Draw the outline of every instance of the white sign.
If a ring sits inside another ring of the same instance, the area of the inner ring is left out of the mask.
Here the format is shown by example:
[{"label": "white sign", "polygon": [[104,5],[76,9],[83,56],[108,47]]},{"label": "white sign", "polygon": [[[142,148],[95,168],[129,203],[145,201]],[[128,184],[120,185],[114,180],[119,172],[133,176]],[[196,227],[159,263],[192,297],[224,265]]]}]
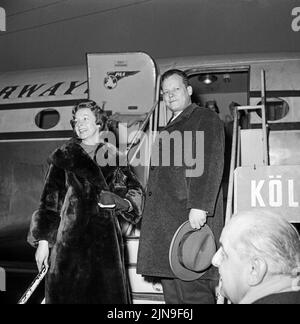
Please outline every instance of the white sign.
[{"label": "white sign", "polygon": [[295,32],[299,32],[300,30],[300,7],[295,7],[294,9],[293,7],[292,13],[291,13],[293,17],[296,17],[292,20],[292,24],[291,26],[293,31]]},{"label": "white sign", "polygon": [[256,169],[249,167],[245,167],[237,168],[235,172],[235,212],[243,211],[255,208],[256,209],[264,209],[272,211],[281,215],[291,222],[300,222],[300,165],[295,165],[291,166],[277,166],[257,167]]},{"label": "white sign", "polygon": [[0,32],[2,31],[6,31],[6,13],[4,8],[0,7]]}]

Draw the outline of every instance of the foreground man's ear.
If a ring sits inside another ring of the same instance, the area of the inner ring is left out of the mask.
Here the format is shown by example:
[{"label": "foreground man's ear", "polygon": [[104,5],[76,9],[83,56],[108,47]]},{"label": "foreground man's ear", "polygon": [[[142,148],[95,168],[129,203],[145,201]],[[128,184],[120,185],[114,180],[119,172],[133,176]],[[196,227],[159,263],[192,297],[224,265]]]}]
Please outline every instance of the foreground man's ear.
[{"label": "foreground man's ear", "polygon": [[259,257],[252,257],[249,263],[249,271],[248,282],[249,286],[255,286],[261,283],[265,277],[267,273],[268,269],[268,266],[266,262],[263,258]]}]

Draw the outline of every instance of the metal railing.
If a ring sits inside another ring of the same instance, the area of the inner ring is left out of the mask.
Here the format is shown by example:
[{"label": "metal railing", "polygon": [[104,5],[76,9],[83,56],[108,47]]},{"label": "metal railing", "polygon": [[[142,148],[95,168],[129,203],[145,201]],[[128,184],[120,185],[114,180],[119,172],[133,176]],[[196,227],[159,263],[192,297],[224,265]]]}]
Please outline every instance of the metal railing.
[{"label": "metal railing", "polygon": [[[265,76],[265,72],[263,69],[261,72],[261,82],[262,86],[261,93],[261,105],[253,106],[236,106],[234,112],[233,136],[232,140],[231,153],[230,168],[228,189],[226,209],[225,220],[225,227],[232,217],[233,213],[234,189],[234,172],[237,167],[241,165],[241,128],[239,124],[240,111],[248,111],[260,109],[262,116],[262,131],[263,153],[263,164],[268,167],[269,163],[269,155],[268,132],[268,128],[266,114],[266,99]],[[217,304],[224,304],[226,299],[217,292]]]}]

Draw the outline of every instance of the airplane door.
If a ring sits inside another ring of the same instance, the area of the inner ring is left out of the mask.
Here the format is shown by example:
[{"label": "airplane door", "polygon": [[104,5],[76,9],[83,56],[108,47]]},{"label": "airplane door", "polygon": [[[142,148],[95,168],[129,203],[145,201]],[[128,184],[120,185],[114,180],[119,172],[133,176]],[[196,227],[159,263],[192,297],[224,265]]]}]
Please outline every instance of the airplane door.
[{"label": "airplane door", "polygon": [[153,59],[145,53],[139,52],[137,53],[96,54],[87,54],[88,77],[89,91],[89,98],[95,101],[107,111],[117,112],[124,114],[141,114],[149,112],[157,99],[157,87],[158,69]]},{"label": "airplane door", "polygon": [[[87,54],[88,79],[89,91],[89,99],[93,100],[111,116],[110,118],[118,123],[118,127],[112,127],[117,137],[115,142],[119,144],[119,150],[123,152],[129,147],[128,158],[130,164],[133,165],[133,161],[137,161],[136,155],[139,153],[141,163],[135,166],[135,170],[140,180],[144,187],[146,186],[149,172],[149,162],[151,148],[158,125],[159,113],[159,75],[158,68],[155,62],[148,54],[140,52],[132,53],[119,53],[105,54],[93,53]],[[131,146],[133,142],[139,143],[139,146]],[[141,138],[135,139],[141,133]]]}]

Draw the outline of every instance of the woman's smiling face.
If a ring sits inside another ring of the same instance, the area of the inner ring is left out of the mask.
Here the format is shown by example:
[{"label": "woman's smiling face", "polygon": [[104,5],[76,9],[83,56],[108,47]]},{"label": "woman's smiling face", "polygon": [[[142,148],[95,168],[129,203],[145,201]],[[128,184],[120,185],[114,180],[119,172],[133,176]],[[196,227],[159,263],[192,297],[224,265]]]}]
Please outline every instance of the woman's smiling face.
[{"label": "woman's smiling face", "polygon": [[99,134],[99,125],[96,124],[96,117],[90,108],[82,108],[77,111],[75,115],[75,130],[77,135],[82,141],[87,143],[88,144],[96,144],[98,140]]}]

